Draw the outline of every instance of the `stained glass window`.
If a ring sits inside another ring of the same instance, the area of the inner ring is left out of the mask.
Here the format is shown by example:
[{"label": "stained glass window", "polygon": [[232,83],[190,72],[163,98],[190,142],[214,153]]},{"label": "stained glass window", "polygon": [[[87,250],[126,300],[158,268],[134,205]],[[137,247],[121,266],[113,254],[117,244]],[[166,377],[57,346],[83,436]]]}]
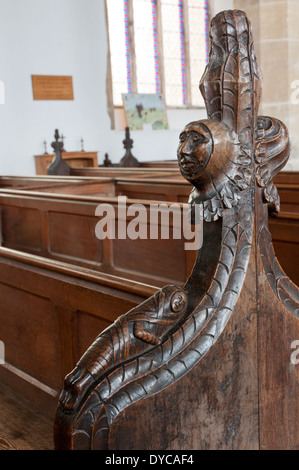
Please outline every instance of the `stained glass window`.
[{"label": "stained glass window", "polygon": [[128,87],[127,52],[126,46],[125,23],[124,4],[123,0],[107,0],[107,12],[109,28],[110,59],[111,65],[111,70],[113,86],[113,102],[115,106],[122,105],[122,93],[129,93]]},{"label": "stained glass window", "polygon": [[203,102],[198,85],[208,59],[208,23],[207,19],[208,0],[107,0],[107,7],[113,95],[113,102],[115,106],[122,106],[122,93],[162,93],[168,107],[202,106]]},{"label": "stained glass window", "polygon": [[188,0],[188,18],[189,40],[190,67],[191,101],[194,106],[198,106],[203,105],[203,100],[201,95],[198,90],[198,84],[206,65],[208,57],[208,48],[207,25],[206,20],[207,2],[195,0]]},{"label": "stained glass window", "polygon": [[134,41],[135,45],[136,67],[138,93],[156,93],[156,85],[155,80],[156,76],[155,63],[155,53],[153,27],[152,6],[152,2],[147,0],[133,0]]}]

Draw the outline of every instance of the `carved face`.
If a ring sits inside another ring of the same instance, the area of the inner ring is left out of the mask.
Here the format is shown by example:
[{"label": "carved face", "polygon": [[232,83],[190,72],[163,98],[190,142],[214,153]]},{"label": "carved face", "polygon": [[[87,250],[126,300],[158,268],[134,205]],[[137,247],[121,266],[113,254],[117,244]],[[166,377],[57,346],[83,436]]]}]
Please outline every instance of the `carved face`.
[{"label": "carved face", "polygon": [[208,163],[213,151],[213,141],[209,129],[199,121],[188,124],[180,135],[180,141],[177,153],[178,161],[181,173],[182,173],[183,177],[190,181],[197,179],[204,170]]},{"label": "carved face", "polygon": [[182,291],[179,290],[172,295],[171,302],[170,301],[171,310],[176,313],[180,312],[186,309],[188,301],[187,296],[185,292],[181,290]]}]

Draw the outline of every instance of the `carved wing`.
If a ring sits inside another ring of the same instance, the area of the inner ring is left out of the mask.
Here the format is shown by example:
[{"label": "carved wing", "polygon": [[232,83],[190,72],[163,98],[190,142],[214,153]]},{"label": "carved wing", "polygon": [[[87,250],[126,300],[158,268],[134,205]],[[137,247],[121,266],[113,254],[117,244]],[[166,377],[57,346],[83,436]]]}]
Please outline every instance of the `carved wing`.
[{"label": "carved wing", "polygon": [[239,137],[240,142],[246,144],[252,141],[252,128],[255,128],[261,93],[261,76],[255,54],[250,22],[243,12],[236,10],[222,12],[212,20],[210,38],[211,43],[210,54],[210,60],[200,84],[200,89],[205,101],[208,117],[220,121],[236,132]]},{"label": "carved wing", "polygon": [[209,119],[221,121],[227,128],[236,133],[239,144],[239,155],[236,163],[232,162],[235,167],[233,178],[222,190],[220,194],[204,203],[205,220],[216,220],[222,213],[224,207],[231,207],[237,204],[239,199],[239,190],[245,189],[250,183],[253,174],[254,130],[256,126],[257,116],[261,95],[261,75],[255,55],[251,26],[249,21],[244,12],[238,10],[221,12],[212,20],[210,34],[210,60],[200,84],[200,90],[204,99]]}]

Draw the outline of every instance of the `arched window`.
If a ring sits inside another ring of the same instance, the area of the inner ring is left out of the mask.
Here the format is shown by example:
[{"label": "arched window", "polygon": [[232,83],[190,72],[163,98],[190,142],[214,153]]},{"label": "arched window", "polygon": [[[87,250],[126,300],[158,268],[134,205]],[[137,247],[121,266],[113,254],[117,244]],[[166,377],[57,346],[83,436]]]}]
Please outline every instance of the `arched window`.
[{"label": "arched window", "polygon": [[198,84],[208,60],[208,0],[106,0],[108,25],[113,102],[113,106],[123,106],[122,93],[158,93],[163,95],[167,107],[198,107],[203,106],[203,101],[198,89]]}]

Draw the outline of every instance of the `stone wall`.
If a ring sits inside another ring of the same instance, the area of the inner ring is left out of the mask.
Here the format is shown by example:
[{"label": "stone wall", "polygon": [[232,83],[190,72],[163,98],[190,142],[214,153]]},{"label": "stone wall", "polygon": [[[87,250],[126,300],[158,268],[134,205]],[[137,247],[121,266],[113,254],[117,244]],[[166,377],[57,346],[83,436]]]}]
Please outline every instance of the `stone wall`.
[{"label": "stone wall", "polygon": [[263,94],[260,114],[276,117],[285,122],[289,128],[292,144],[292,154],[286,169],[299,171],[299,0],[234,0],[234,8],[244,10],[250,19],[252,24],[257,56],[263,76]]}]

